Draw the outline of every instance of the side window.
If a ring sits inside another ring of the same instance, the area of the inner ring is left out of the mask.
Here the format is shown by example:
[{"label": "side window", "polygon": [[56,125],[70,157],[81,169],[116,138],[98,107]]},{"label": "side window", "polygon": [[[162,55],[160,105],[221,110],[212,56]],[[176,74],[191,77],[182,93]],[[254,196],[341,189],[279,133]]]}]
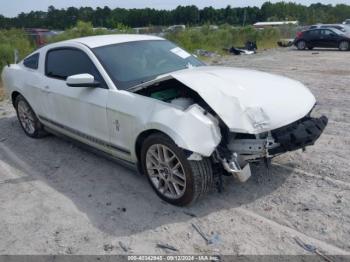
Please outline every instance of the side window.
[{"label": "side window", "polygon": [[47,76],[64,80],[69,76],[87,73],[93,75],[95,79],[101,83],[101,88],[107,88],[105,83],[95,66],[88,56],[82,51],[77,49],[70,49],[56,49],[48,51],[46,58],[46,64],[45,73]]},{"label": "side window", "polygon": [[311,30],[313,31],[309,31],[309,33],[310,37],[314,38],[318,37],[320,30]]},{"label": "side window", "polygon": [[23,64],[25,67],[33,69],[38,69],[39,59],[39,53],[38,53],[31,55],[31,56],[24,59]]},{"label": "side window", "polygon": [[329,30],[325,29],[323,30],[321,30],[321,35],[325,36],[329,36],[330,35],[335,34],[334,31]]}]

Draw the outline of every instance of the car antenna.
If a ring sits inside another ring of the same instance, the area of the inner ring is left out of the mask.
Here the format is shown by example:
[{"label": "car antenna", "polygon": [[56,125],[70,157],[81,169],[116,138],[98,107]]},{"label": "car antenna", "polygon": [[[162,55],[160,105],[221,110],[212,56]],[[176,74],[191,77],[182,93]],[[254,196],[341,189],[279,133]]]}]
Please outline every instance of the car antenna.
[{"label": "car antenna", "polygon": [[18,49],[14,49],[14,64],[17,64],[19,59],[19,53]]}]

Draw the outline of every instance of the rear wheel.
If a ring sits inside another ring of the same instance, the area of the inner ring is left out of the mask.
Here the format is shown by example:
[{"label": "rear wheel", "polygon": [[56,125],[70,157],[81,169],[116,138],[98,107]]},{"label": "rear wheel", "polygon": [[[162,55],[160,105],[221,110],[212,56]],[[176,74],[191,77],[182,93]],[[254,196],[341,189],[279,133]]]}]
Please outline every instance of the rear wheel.
[{"label": "rear wheel", "polygon": [[43,129],[43,127],[33,110],[29,104],[22,95],[18,95],[15,100],[15,107],[20,124],[26,135],[33,138],[38,138],[42,137],[46,135],[46,133]]},{"label": "rear wheel", "polygon": [[349,50],[350,45],[348,41],[341,41],[339,44],[339,50],[341,51],[345,51]]},{"label": "rear wheel", "polygon": [[300,40],[297,44],[298,51],[299,50],[305,50],[306,48],[306,42],[304,40]]},{"label": "rear wheel", "polygon": [[209,159],[204,159],[200,161],[191,161],[187,160],[184,151],[175,144],[171,139],[161,133],[149,136],[144,142],[141,151],[141,162],[143,171],[147,176],[152,187],[160,198],[174,205],[182,206],[190,204],[209,191],[213,184],[213,176],[211,163]]}]

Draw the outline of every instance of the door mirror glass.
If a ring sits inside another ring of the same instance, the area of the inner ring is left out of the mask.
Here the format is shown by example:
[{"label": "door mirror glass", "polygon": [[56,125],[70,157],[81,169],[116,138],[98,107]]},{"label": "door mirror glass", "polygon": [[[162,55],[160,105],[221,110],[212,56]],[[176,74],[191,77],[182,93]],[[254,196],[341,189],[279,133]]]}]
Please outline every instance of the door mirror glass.
[{"label": "door mirror glass", "polygon": [[75,87],[97,87],[101,84],[97,81],[95,81],[94,76],[93,76],[90,74],[76,74],[78,75],[73,75],[68,77],[66,81],[66,83],[68,86]]}]

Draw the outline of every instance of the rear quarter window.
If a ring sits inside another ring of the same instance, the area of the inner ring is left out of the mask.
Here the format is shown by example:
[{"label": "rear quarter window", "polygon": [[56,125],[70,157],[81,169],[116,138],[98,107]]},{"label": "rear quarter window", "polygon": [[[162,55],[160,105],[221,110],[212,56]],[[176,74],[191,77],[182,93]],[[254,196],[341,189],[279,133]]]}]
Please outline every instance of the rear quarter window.
[{"label": "rear quarter window", "polygon": [[23,64],[25,67],[33,69],[38,69],[39,61],[39,53],[35,53],[37,54],[34,54],[24,59]]}]

